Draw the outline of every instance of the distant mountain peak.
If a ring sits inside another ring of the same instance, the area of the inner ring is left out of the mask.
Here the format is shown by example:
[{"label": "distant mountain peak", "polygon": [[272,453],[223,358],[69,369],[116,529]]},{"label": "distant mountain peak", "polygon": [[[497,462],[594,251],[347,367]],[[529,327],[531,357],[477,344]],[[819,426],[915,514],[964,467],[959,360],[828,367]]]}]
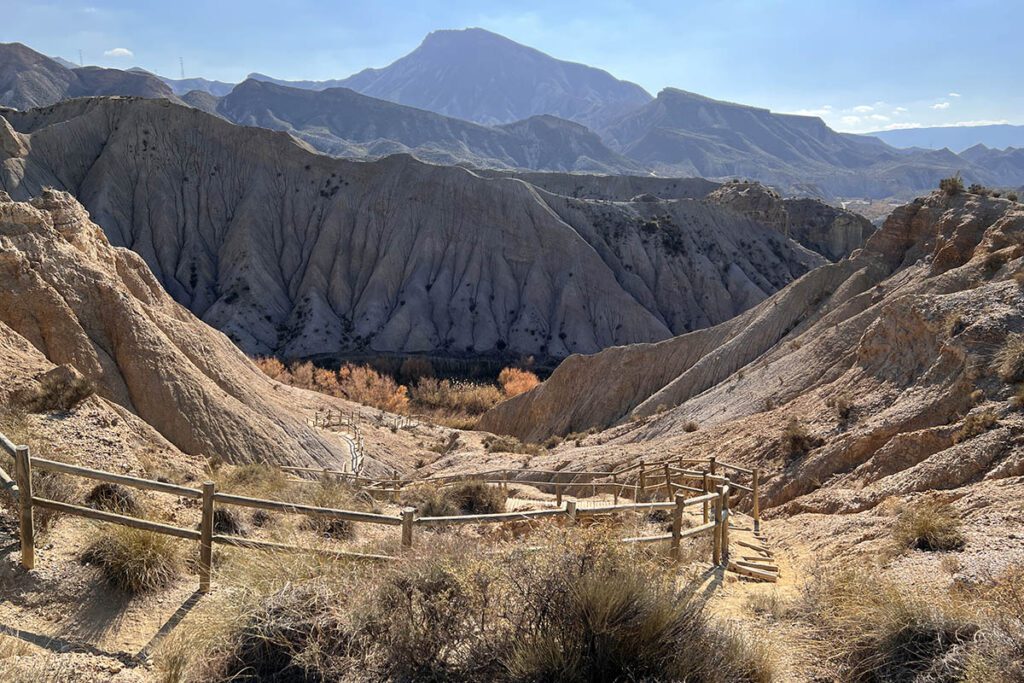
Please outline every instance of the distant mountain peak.
[{"label": "distant mountain peak", "polygon": [[620,80],[603,70],[582,64],[561,60],[482,28],[440,30],[430,33],[416,49],[385,67],[366,69],[338,83],[370,96],[488,125],[509,123],[540,114],[551,114],[597,129],[618,116],[652,100],[650,94],[636,84]]}]

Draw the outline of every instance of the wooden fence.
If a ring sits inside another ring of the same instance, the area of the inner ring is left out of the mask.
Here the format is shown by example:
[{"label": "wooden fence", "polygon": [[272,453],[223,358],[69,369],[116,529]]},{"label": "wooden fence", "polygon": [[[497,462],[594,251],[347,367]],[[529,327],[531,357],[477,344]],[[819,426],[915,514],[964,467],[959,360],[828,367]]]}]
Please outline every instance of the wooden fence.
[{"label": "wooden fence", "polygon": [[341,428],[347,428],[352,434],[352,438],[348,440],[351,446],[350,473],[359,474],[362,469],[365,453],[365,445],[355,411],[328,410],[318,410],[313,413],[312,417],[306,418],[306,424],[311,427],[324,429]]},{"label": "wooden fence", "polygon": [[[595,517],[628,511],[648,513],[658,510],[671,511],[671,533],[620,539],[626,543],[669,543],[672,557],[678,559],[681,539],[707,534],[712,537],[712,562],[716,565],[729,565],[729,527],[731,500],[737,490],[752,493],[756,525],[758,521],[758,471],[726,466],[753,475],[753,487],[746,487],[718,474],[715,460],[661,463],[652,471],[643,463],[613,472],[588,473],[620,480],[635,471],[637,484],[613,481],[619,492],[630,491],[635,499],[665,489],[667,501],[619,503],[617,493],[612,504],[580,508],[576,500],[562,501],[563,486],[599,489],[608,483],[592,481],[567,483],[537,480],[533,477],[569,474],[564,472],[510,470],[418,480],[372,480],[355,474],[307,468],[282,468],[303,473],[311,472],[345,477],[365,490],[395,496],[402,490],[428,483],[444,486],[467,480],[480,480],[507,488],[511,483],[555,487],[557,494],[556,508],[491,514],[446,516],[419,516],[415,508],[405,507],[398,516],[336,509],[217,492],[214,482],[205,482],[198,489],[126,475],[112,473],[31,456],[28,446],[15,445],[0,433],[0,445],[15,461],[13,479],[0,467],[0,489],[13,497],[18,507],[22,566],[31,571],[35,565],[33,511],[34,507],[199,542],[199,591],[209,592],[213,560],[213,544],[258,550],[316,552],[354,560],[387,561],[394,556],[309,548],[214,533],[214,510],[219,504],[401,528],[401,548],[413,548],[415,527],[503,523],[512,521],[558,518],[572,524],[583,517]],[[201,501],[201,520],[198,530],[176,526],[35,496],[32,490],[32,470],[49,471]],[[681,527],[684,509],[699,505],[702,511],[702,524],[685,530]],[[694,470],[675,465],[709,463],[711,470]],[[683,484],[699,480],[700,487]]]}]

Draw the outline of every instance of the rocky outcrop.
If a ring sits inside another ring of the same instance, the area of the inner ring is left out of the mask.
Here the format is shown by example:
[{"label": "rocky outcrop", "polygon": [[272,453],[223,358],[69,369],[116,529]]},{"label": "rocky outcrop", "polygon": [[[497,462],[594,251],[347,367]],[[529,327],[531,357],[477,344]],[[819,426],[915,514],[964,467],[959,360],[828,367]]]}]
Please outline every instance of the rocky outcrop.
[{"label": "rocky outcrop", "polygon": [[112,247],[81,205],[66,193],[48,190],[30,202],[12,202],[0,192],[0,356],[4,363],[5,391],[35,375],[80,373],[91,381],[103,399],[143,420],[184,453],[219,457],[230,462],[274,461],[280,463],[341,465],[348,457],[347,449],[309,428],[295,408],[298,391],[269,380],[242,355],[226,337],[203,324],[166,294],[141,258],[129,250]]},{"label": "rocky outcrop", "polygon": [[[873,507],[891,495],[960,487],[974,482],[1024,475],[1024,417],[1019,412],[1016,379],[1000,368],[1006,353],[1024,353],[1018,341],[1024,330],[1024,207],[1006,200],[967,194],[952,197],[936,194],[899,208],[853,257],[812,271],[748,312],[724,324],[656,344],[610,349],[592,356],[570,356],[539,388],[503,403],[484,416],[480,427],[530,440],[619,424],[603,435],[601,448],[580,450],[572,466],[592,470],[587,457],[616,452],[619,462],[640,456],[711,455],[761,467],[771,475],[763,488],[766,503],[794,511],[853,512]],[[790,423],[810,437],[804,446],[792,447],[784,433]]]},{"label": "rocky outcrop", "polygon": [[724,206],[772,227],[788,237],[834,261],[844,258],[862,245],[875,228],[866,218],[850,211],[834,207],[814,199],[784,199],[776,192],[758,183],[733,181],[726,183],[707,195],[707,201]]},{"label": "rocky outcrop", "polygon": [[694,200],[625,203],[580,199],[549,193],[519,179],[484,177],[462,168],[427,165],[403,155],[368,164],[315,155],[285,134],[236,126],[198,111],[156,100],[74,100],[45,110],[6,114],[8,120],[29,144],[28,156],[0,159],[0,186],[17,199],[35,195],[45,186],[65,188],[79,198],[113,243],[137,251],[171,295],[250,352],[302,356],[360,351],[555,357],[594,352],[610,346],[663,339],[730,319],[825,260],[761,224],[710,203]]},{"label": "rocky outcrop", "polygon": [[708,201],[724,206],[772,227],[784,235],[790,235],[790,217],[781,197],[777,192],[758,183],[748,182],[727,182],[707,196]]}]

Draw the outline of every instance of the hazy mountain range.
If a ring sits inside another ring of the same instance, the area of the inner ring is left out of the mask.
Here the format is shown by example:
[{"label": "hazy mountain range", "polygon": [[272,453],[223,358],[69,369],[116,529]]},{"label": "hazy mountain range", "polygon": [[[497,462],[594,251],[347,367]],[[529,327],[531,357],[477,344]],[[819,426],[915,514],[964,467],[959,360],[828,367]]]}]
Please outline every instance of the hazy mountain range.
[{"label": "hazy mountain range", "polygon": [[201,79],[165,79],[141,70],[69,68],[17,44],[0,46],[0,104],[22,109],[47,105],[69,97],[116,94],[161,97],[193,106],[236,123],[286,131],[322,153],[351,158],[376,158],[404,152],[433,163],[460,164],[480,168],[756,179],[789,194],[827,198],[880,198],[909,196],[936,186],[939,179],[960,172],[968,182],[1008,188],[1024,184],[1024,166],[1019,155],[982,148],[960,156],[945,149],[897,149],[874,137],[836,133],[817,117],[787,115],[668,88],[652,98],[646,91],[596,68],[561,61],[482,29],[432,32],[417,49],[385,68],[365,70],[342,80],[287,82],[256,73],[239,85]]},{"label": "hazy mountain range", "polygon": [[1018,125],[1000,124],[998,125],[930,127],[882,131],[868,133],[896,147],[905,148],[950,149],[958,153],[979,144],[990,148],[1003,149],[1009,147],[1024,147],[1024,126]]}]

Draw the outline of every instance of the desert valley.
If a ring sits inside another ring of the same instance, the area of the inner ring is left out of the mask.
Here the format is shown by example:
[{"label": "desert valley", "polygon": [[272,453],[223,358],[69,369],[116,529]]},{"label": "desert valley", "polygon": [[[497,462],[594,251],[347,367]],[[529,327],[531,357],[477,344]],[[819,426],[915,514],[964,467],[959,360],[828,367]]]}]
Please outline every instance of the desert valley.
[{"label": "desert valley", "polygon": [[1024,151],[1011,124],[889,130],[888,134],[839,133],[815,115],[779,113],[666,86],[656,94],[602,70],[553,57],[485,29],[435,30],[397,61],[335,80],[285,80],[253,72],[235,82],[70,63],[18,42],[0,43],[0,681],[689,681],[1024,682],[1024,202]]}]

